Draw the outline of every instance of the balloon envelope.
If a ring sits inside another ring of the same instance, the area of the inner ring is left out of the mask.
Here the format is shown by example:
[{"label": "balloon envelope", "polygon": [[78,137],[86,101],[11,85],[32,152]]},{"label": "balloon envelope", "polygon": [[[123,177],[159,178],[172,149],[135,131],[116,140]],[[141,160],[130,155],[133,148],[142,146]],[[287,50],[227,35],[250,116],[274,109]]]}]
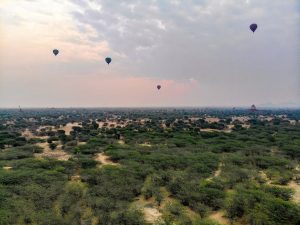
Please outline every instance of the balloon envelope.
[{"label": "balloon envelope", "polygon": [[157,89],[160,90],[161,89],[161,85],[157,85]]},{"label": "balloon envelope", "polygon": [[59,50],[55,49],[54,48],[53,53],[56,57],[57,54],[58,56]]},{"label": "balloon envelope", "polygon": [[108,57],[106,58],[105,59],[106,63],[109,64],[111,63],[112,59]]},{"label": "balloon envelope", "polygon": [[258,26],[256,25],[258,24],[251,24],[250,27],[251,31],[254,33],[256,30]]}]

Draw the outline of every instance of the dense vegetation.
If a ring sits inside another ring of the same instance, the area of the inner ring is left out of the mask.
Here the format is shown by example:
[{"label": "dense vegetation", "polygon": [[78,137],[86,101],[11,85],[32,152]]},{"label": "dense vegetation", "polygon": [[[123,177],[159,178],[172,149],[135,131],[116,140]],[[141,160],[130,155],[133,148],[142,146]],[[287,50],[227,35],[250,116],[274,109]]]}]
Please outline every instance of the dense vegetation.
[{"label": "dense vegetation", "polygon": [[[189,109],[49,109],[20,111],[14,110],[0,110],[0,224],[65,225],[71,224],[94,225],[137,225],[144,224],[215,225],[223,223],[212,219],[211,215],[216,212],[220,212],[233,224],[265,225],[300,224],[300,212],[299,199],[295,199],[295,189],[290,186],[290,182],[297,183],[300,179],[299,163],[300,157],[300,110],[286,110],[250,112],[246,110],[207,109],[203,110]],[[40,144],[46,144],[51,151],[61,151],[72,156],[67,160],[59,160],[54,157],[36,157],[44,151]],[[138,202],[145,202],[146,206],[157,210],[160,214],[157,220],[148,220],[144,207],[139,207]],[[101,165],[101,161],[96,160],[100,153],[110,158],[112,165]],[[79,122],[68,135],[62,127],[72,122]],[[207,121],[207,116],[220,118],[215,122]],[[24,137],[25,128],[32,133],[32,137]],[[248,117],[244,122],[234,117]]]}]

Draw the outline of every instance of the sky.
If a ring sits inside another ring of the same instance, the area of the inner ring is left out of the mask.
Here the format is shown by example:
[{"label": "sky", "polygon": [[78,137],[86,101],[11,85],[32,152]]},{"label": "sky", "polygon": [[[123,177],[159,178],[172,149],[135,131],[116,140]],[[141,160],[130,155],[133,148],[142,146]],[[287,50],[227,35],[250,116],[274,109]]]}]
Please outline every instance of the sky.
[{"label": "sky", "polygon": [[[300,107],[300,0],[131,0],[0,0],[0,107],[77,107],[153,107],[186,106],[203,107],[212,106],[226,107],[249,106],[253,104],[264,107]],[[253,34],[249,28],[250,23],[258,23],[258,30]],[[60,50],[60,54],[55,57],[51,51],[56,48]],[[104,59],[109,56],[113,62],[108,66]],[[155,88],[159,83],[162,87],[159,91]]]}]

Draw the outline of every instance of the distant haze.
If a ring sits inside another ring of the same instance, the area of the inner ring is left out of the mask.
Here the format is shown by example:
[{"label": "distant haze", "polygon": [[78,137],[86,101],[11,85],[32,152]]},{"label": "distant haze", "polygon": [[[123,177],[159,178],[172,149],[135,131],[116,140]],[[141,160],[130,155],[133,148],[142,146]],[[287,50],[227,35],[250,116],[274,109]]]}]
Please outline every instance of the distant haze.
[{"label": "distant haze", "polygon": [[[260,106],[277,106],[300,107],[300,0],[189,0],[185,1],[173,0],[129,0],[125,1],[109,0],[0,0],[0,107],[71,107],[101,107],[118,106],[122,107],[139,106],[143,107],[154,106],[249,106],[253,104]],[[250,23],[258,23],[258,30],[253,34],[249,28]],[[111,65],[107,65],[104,59],[108,56],[112,58]],[[55,57],[52,52],[56,47],[61,52]],[[163,87],[159,90],[155,89],[157,84]]]}]

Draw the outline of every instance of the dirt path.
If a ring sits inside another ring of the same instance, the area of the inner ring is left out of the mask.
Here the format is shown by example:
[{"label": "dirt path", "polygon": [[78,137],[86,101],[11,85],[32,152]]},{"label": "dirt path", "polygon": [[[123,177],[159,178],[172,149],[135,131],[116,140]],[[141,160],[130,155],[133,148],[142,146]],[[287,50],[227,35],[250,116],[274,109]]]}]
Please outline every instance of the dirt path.
[{"label": "dirt path", "polygon": [[221,163],[219,163],[218,168],[214,173],[214,175],[206,179],[207,180],[209,181],[216,177],[217,177],[221,174],[222,170],[222,168],[223,164]]},{"label": "dirt path", "polygon": [[105,155],[105,153],[104,152],[96,154],[95,160],[99,162],[103,165],[112,165],[116,166],[120,165],[120,164],[112,162],[109,157],[110,156]]}]

